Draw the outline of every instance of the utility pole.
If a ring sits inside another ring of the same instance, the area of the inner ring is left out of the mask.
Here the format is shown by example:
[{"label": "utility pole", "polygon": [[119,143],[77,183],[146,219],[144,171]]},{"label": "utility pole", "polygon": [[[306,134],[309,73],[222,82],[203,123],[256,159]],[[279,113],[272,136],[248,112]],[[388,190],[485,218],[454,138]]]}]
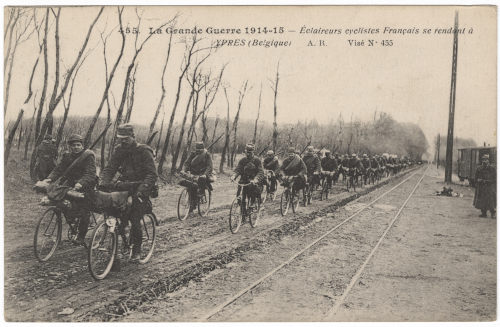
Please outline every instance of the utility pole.
[{"label": "utility pole", "polygon": [[437,141],[437,157],[436,162],[437,160],[437,168],[439,168],[440,162],[439,163],[440,157],[440,135],[438,132]]},{"label": "utility pole", "polygon": [[458,10],[455,13],[455,26],[454,35],[453,52],[452,69],[451,86],[450,97],[449,120],[448,124],[447,145],[446,155],[445,174],[445,182],[451,182],[452,180],[453,143],[454,121],[456,91],[457,56],[458,50]]}]

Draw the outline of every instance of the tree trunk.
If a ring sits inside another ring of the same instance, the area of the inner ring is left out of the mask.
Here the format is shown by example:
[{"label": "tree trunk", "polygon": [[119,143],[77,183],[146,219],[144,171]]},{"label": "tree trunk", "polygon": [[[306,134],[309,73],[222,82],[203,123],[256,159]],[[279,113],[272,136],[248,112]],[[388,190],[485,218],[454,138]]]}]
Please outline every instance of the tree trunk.
[{"label": "tree trunk", "polygon": [[277,141],[278,134],[277,129],[277,95],[278,91],[279,75],[279,62],[278,64],[276,78],[274,88],[274,113],[273,132],[273,151],[277,152],[276,151]]},{"label": "tree trunk", "polygon": [[183,120],[180,129],[180,133],[176,149],[172,158],[171,169],[171,173],[174,174],[176,169],[176,165],[184,135],[185,125],[190,105],[194,94],[194,90],[192,90],[190,94],[188,102]]},{"label": "tree trunk", "polygon": [[22,127],[22,120],[21,120],[19,132],[18,139],[17,148],[18,152],[20,149],[20,145],[22,141],[22,134],[23,136],[22,132],[23,128]]},{"label": "tree trunk", "polygon": [[[166,93],[165,85],[164,84],[164,80],[165,74],[169,59],[171,47],[171,43],[173,34],[171,32],[170,36],[168,48],[167,52],[167,56],[162,75],[162,93],[153,120],[150,125],[150,129],[148,135],[148,140],[152,134],[154,130],[155,124],[164,100]],[[160,135],[159,140],[161,140],[161,132]],[[163,127],[163,121],[162,123],[162,129]]]},{"label": "tree trunk", "polygon": [[48,62],[47,48],[48,26],[49,8],[47,8],[46,14],[45,29],[43,43],[44,69],[44,82],[41,96],[40,101],[38,107],[38,111],[35,128],[35,133],[34,137],[35,141],[35,148],[36,146],[36,140],[39,138],[41,126],[41,120],[47,92],[48,82],[48,69],[49,71]]},{"label": "tree trunk", "polygon": [[261,85],[261,89],[259,97],[259,104],[256,121],[255,122],[254,133],[253,137],[252,142],[255,146],[256,143],[256,139],[257,135],[258,122],[260,113],[261,103],[262,87],[262,83]]},{"label": "tree trunk", "polygon": [[8,159],[13,140],[15,136],[15,133],[22,119],[22,118],[24,111],[22,108],[14,125],[9,134],[7,143],[5,148],[4,159],[4,167],[6,167],[8,162]]},{"label": "tree trunk", "polygon": [[[122,36],[122,43],[120,53],[111,71],[109,78],[106,76],[107,81],[106,82],[106,86],[102,97],[101,102],[93,118],[88,130],[84,141],[84,145],[86,146],[90,145],[91,141],[92,134],[96,124],[105,101],[108,99],[109,91],[110,86],[112,81],[117,67],[123,55],[125,44],[125,34],[121,32]],[[118,13],[120,28],[120,30],[123,30],[122,25],[122,20],[121,16],[123,9],[121,11],[118,7]],[[108,113],[109,111],[109,101],[108,103]],[[104,47],[106,46],[104,43]],[[104,54],[105,56],[105,49]]]}]

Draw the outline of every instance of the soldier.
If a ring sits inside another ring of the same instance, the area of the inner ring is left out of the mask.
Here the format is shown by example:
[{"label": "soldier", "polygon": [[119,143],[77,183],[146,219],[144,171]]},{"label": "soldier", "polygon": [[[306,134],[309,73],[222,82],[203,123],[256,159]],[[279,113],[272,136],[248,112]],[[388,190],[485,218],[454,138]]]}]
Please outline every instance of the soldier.
[{"label": "soldier", "polygon": [[197,182],[198,188],[193,187],[189,188],[191,204],[190,205],[190,214],[196,208],[198,196],[202,196],[207,188],[212,191],[211,182],[214,180],[212,175],[213,171],[212,161],[210,153],[206,150],[203,142],[196,142],[195,151],[190,153],[190,155],[184,164],[183,171],[186,173],[190,173],[194,175],[199,175]]},{"label": "soldier", "polygon": [[298,176],[298,177],[294,185],[293,183],[290,188],[293,190],[299,190],[303,189],[306,185],[307,177],[307,169],[305,164],[301,158],[295,152],[295,147],[289,147],[287,152],[288,156],[283,162],[279,170],[280,181],[282,181],[283,177],[294,176]]},{"label": "soldier", "polygon": [[[316,185],[320,185],[321,164],[320,160],[316,154],[315,155],[315,150],[313,146],[308,146],[307,151],[303,158],[305,164],[307,169],[307,181],[310,186]],[[311,192],[313,190],[311,187]],[[310,200],[307,201],[310,203]]]},{"label": "soldier", "polygon": [[[255,199],[260,199],[262,188],[262,183],[264,176],[263,168],[262,163],[259,158],[254,155],[255,148],[254,144],[248,143],[245,148],[245,152],[246,156],[239,161],[237,166],[234,171],[234,175],[231,177],[231,181],[235,181],[237,177],[241,175],[240,182],[241,183],[245,184],[250,183],[254,185],[248,185],[247,194],[251,199],[251,205],[255,205],[254,204]],[[240,196],[242,187],[238,185],[237,196],[238,198]]]},{"label": "soldier", "polygon": [[358,182],[358,178],[360,174],[363,169],[363,166],[355,153],[354,152],[351,156],[351,159],[350,159],[348,164],[349,172],[354,174],[356,183]]},{"label": "soldier", "polygon": [[478,166],[475,173],[475,180],[477,184],[473,203],[475,208],[481,210],[481,215],[478,217],[487,217],[487,211],[489,210],[492,218],[496,218],[496,167],[492,166],[489,161],[489,155],[485,154],[482,158],[482,165]]},{"label": "soldier", "polygon": [[117,131],[117,137],[120,143],[114,150],[108,163],[104,169],[100,177],[100,188],[107,191],[113,187],[111,183],[116,173],[120,171],[121,175],[119,179],[120,182],[134,182],[131,192],[133,201],[129,213],[123,216],[121,221],[119,233],[122,235],[130,219],[131,225],[131,229],[130,234],[132,246],[132,255],[130,260],[133,262],[140,260],[142,241],[143,236],[140,221],[150,208],[150,203],[149,196],[153,194],[157,176],[152,149],[147,145],[138,143],[135,138],[133,124],[127,123],[118,126]]},{"label": "soldier", "polygon": [[277,188],[277,183],[276,174],[278,171],[280,167],[278,157],[274,155],[274,151],[270,149],[267,153],[267,157],[264,159],[263,166],[265,170],[269,171],[271,175],[270,178],[270,196],[272,197]]},{"label": "soldier", "polygon": [[361,172],[362,175],[364,179],[365,185],[367,182],[367,169],[371,168],[370,167],[370,160],[367,155],[368,154],[363,154],[362,160],[361,161],[363,169]]},{"label": "soldier", "polygon": [[[82,199],[76,199],[72,200],[72,210],[65,216],[69,223],[73,223],[80,216],[77,239],[72,241],[74,245],[83,245],[86,234],[88,230],[89,220],[91,214],[90,210],[92,202],[94,198],[94,189],[96,181],[96,175],[95,154],[90,150],[85,150],[83,144],[83,139],[80,135],[72,134],[67,141],[70,148],[70,152],[64,153],[60,161],[44,182],[53,182],[57,180],[64,174],[64,178],[60,181],[65,186],[73,187],[78,191],[83,192],[86,196]],[[72,164],[82,156],[82,158],[68,171]]]},{"label": "soldier", "polygon": [[381,172],[380,171],[380,165],[376,158],[376,156],[372,156],[370,160],[370,169],[372,169],[373,174]]},{"label": "soldier", "polygon": [[39,181],[46,179],[55,167],[56,165],[57,155],[58,155],[56,146],[52,142],[52,135],[46,134],[42,143],[36,148],[35,153],[36,162],[35,167],[36,175]]},{"label": "soldier", "polygon": [[337,161],[334,157],[333,159],[330,154],[330,150],[326,150],[325,153],[325,158],[322,158],[321,163],[322,170],[329,173],[327,176],[327,182],[330,188],[331,188],[331,186],[332,180],[336,180],[333,178],[337,175],[338,167]]}]

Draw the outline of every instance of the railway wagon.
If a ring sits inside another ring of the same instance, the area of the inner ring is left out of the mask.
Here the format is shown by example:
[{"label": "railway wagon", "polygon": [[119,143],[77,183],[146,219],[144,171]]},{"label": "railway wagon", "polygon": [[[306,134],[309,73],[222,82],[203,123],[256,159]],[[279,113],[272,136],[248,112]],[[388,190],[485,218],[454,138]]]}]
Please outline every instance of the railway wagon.
[{"label": "railway wagon", "polygon": [[475,182],[474,178],[476,169],[481,163],[481,157],[486,154],[490,154],[490,163],[495,166],[497,162],[497,147],[475,147],[471,148],[458,148],[458,176],[461,181],[468,180],[469,184],[473,186]]}]

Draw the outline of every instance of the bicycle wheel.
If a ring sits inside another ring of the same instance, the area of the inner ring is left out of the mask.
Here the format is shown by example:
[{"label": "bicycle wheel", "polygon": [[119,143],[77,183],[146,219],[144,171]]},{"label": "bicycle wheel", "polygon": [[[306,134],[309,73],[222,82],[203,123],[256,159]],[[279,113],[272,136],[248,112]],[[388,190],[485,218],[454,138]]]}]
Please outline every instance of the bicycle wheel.
[{"label": "bicycle wheel", "polygon": [[355,177],[352,177],[352,182],[351,180],[352,184],[352,187],[355,192],[356,190],[356,184]]},{"label": "bicycle wheel", "polygon": [[374,173],[372,173],[370,177],[371,177],[371,182],[374,186],[375,184],[376,178]]},{"label": "bicycle wheel", "polygon": [[189,192],[187,188],[184,188],[180,195],[179,196],[177,208],[177,216],[180,221],[183,221],[188,217],[190,209],[190,196]]},{"label": "bicycle wheel", "polygon": [[154,250],[156,237],[156,220],[153,214],[147,214],[142,217],[141,221],[142,237],[142,242],[141,253],[139,263],[143,264],[147,263],[151,256]]},{"label": "bicycle wheel", "polygon": [[199,197],[198,200],[198,212],[201,217],[207,217],[208,213],[210,209],[211,201],[211,192],[207,187],[204,192],[204,195]]},{"label": "bicycle wheel", "polygon": [[[300,194],[301,194],[300,190],[294,190],[292,193],[291,200],[290,200],[292,207],[292,211],[295,213],[297,210],[301,199]],[[306,198],[304,196],[304,202],[306,202]]]},{"label": "bicycle wheel", "polygon": [[111,269],[117,252],[117,236],[116,231],[117,227],[115,227],[115,231],[111,232],[105,220],[102,220],[93,231],[88,252],[88,264],[89,270],[93,278],[97,280],[101,280],[105,278]]},{"label": "bicycle wheel", "polygon": [[267,199],[269,192],[269,185],[263,185],[262,191],[261,194],[262,203],[265,203]]},{"label": "bicycle wheel", "polygon": [[326,188],[328,187],[326,179],[326,176],[322,181],[322,187],[320,195],[320,201],[326,200],[325,199],[325,195],[326,197],[325,191],[326,193]]},{"label": "bicycle wheel", "polygon": [[258,225],[260,218],[260,203],[259,199],[255,199],[255,203],[253,209],[248,211],[249,215],[248,214],[251,227],[254,228]]},{"label": "bicycle wheel", "polygon": [[280,207],[281,215],[284,216],[287,214],[289,206],[291,201],[290,196],[290,189],[286,188],[283,192],[281,196],[281,200]]},{"label": "bicycle wheel", "polygon": [[98,213],[91,212],[90,221],[88,226],[88,230],[85,236],[84,242],[84,246],[87,250],[89,248],[92,234],[93,231],[96,227],[99,222],[103,219],[103,215]]},{"label": "bicycle wheel", "polygon": [[242,219],[242,213],[240,204],[238,200],[238,198],[235,198],[232,203],[230,211],[229,224],[230,229],[233,234],[237,233],[241,225]]},{"label": "bicycle wheel", "polygon": [[50,207],[43,213],[36,226],[34,238],[34,250],[37,260],[41,262],[47,261],[54,253],[61,239],[62,229],[62,222],[61,213],[56,207]]},{"label": "bicycle wheel", "polygon": [[349,192],[351,187],[352,187],[351,183],[352,183],[351,177],[348,177],[346,183],[347,191]]},{"label": "bicycle wheel", "polygon": [[314,184],[312,183],[307,194],[307,203],[310,204],[311,204],[312,198],[312,194],[315,189],[317,189],[317,184]]}]

